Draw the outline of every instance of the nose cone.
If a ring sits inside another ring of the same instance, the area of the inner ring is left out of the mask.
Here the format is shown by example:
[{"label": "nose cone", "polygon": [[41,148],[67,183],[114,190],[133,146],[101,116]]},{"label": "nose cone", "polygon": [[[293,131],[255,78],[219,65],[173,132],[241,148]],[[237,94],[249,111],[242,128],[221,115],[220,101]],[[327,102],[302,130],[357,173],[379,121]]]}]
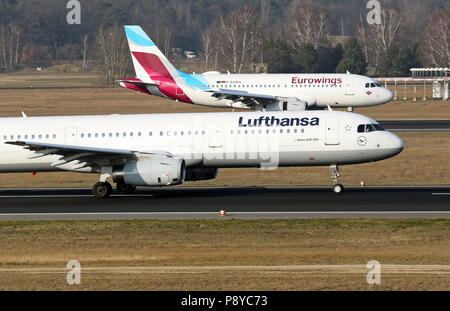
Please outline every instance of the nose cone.
[{"label": "nose cone", "polygon": [[390,154],[390,156],[394,156],[402,152],[404,148],[404,143],[402,139],[398,136],[392,133],[388,133],[390,134],[389,141],[387,144],[387,148]]},{"label": "nose cone", "polygon": [[384,89],[384,102],[387,103],[393,100],[394,96],[394,94],[388,89]]}]

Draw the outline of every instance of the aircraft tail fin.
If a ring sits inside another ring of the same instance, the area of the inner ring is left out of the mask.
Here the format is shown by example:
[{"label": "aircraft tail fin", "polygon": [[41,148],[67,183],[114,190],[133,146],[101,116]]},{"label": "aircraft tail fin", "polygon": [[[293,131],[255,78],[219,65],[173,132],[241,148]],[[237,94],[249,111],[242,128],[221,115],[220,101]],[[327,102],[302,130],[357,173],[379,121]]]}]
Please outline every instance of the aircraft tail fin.
[{"label": "aircraft tail fin", "polygon": [[160,80],[166,78],[170,78],[174,79],[178,74],[176,69],[143,30],[140,26],[134,25],[124,26],[127,37],[131,55],[137,78],[145,80],[151,79],[152,80]]}]

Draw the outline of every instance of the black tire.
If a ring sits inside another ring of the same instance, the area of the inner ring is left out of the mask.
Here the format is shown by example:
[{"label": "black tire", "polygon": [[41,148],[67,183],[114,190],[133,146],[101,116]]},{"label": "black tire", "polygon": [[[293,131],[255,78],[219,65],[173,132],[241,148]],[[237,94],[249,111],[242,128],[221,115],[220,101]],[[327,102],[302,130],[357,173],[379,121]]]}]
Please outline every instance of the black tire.
[{"label": "black tire", "polygon": [[135,193],[136,189],[136,186],[131,185],[123,183],[124,182],[118,182],[116,186],[118,192],[126,194],[131,194]]},{"label": "black tire", "polygon": [[112,192],[112,186],[107,182],[99,182],[95,184],[94,184],[92,188],[92,191],[93,195],[97,198],[106,198],[110,196]]},{"label": "black tire", "polygon": [[340,184],[337,184],[333,186],[333,193],[337,194],[341,194],[344,190],[344,186]]}]

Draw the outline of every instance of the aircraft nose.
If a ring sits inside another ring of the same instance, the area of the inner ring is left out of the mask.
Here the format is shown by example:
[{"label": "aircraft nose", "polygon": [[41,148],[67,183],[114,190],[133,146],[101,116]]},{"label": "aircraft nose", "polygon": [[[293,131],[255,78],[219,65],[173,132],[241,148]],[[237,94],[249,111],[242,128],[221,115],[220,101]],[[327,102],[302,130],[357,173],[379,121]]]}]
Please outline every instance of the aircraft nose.
[{"label": "aircraft nose", "polygon": [[402,152],[404,148],[404,143],[402,139],[398,136],[392,133],[390,133],[391,135],[389,136],[391,136],[389,140],[389,148],[392,154],[392,156],[394,156]]},{"label": "aircraft nose", "polygon": [[394,96],[393,92],[388,89],[385,89],[385,93],[386,103],[387,103],[393,100]]}]

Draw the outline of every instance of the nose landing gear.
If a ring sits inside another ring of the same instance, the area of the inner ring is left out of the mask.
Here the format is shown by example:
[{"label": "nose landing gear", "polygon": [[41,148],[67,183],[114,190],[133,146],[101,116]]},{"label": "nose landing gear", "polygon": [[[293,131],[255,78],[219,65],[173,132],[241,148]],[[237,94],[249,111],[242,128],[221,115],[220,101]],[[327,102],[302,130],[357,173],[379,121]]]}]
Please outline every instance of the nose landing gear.
[{"label": "nose landing gear", "polygon": [[341,194],[344,190],[344,187],[341,183],[340,185],[338,180],[340,176],[339,171],[339,167],[336,165],[330,165],[330,170],[332,174],[331,177],[334,183],[333,189],[333,193],[337,194]]}]

